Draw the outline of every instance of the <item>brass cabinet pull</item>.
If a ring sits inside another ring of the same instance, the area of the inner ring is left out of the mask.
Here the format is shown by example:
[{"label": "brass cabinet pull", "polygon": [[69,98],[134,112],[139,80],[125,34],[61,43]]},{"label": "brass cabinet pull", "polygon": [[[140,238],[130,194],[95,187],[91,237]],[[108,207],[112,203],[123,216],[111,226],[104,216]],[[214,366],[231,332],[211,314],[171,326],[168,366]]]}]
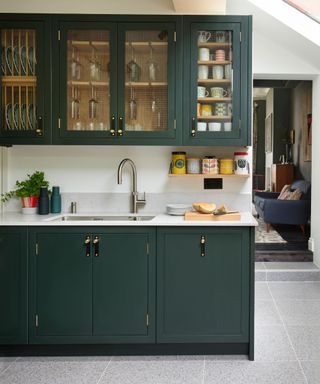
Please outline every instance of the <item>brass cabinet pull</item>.
[{"label": "brass cabinet pull", "polygon": [[195,125],[196,120],[193,116],[192,120],[192,124],[191,135],[193,137],[195,137],[196,132]]},{"label": "brass cabinet pull", "polygon": [[119,128],[117,132],[118,137],[119,136],[123,136],[123,117],[119,117]]},{"label": "brass cabinet pull", "polygon": [[99,257],[99,240],[100,242],[99,236],[94,236],[93,242],[94,254],[95,257]]},{"label": "brass cabinet pull", "polygon": [[111,127],[110,132],[111,136],[115,136],[115,131],[116,133],[115,128],[115,118],[113,115],[111,118]]},{"label": "brass cabinet pull", "polygon": [[84,244],[85,246],[86,257],[90,257],[91,255],[90,248],[91,242],[91,238],[88,234],[85,238]]},{"label": "brass cabinet pull", "polygon": [[43,136],[43,122],[42,117],[38,117],[38,125],[36,130],[35,131],[37,136]]},{"label": "brass cabinet pull", "polygon": [[204,235],[202,235],[200,239],[200,244],[201,254],[200,252],[201,257],[205,257],[205,249],[206,239]]}]

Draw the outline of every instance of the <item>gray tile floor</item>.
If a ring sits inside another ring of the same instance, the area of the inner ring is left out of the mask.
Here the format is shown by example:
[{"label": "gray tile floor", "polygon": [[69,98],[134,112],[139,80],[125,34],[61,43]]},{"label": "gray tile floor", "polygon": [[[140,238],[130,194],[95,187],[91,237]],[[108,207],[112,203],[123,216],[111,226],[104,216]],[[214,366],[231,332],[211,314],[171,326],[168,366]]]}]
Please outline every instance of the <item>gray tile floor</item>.
[{"label": "gray tile floor", "polygon": [[256,282],[256,357],[254,362],[248,361],[246,356],[205,356],[127,357],[58,357],[0,358],[0,384],[230,384],[320,384],[320,282],[299,282],[267,281],[265,282]]}]

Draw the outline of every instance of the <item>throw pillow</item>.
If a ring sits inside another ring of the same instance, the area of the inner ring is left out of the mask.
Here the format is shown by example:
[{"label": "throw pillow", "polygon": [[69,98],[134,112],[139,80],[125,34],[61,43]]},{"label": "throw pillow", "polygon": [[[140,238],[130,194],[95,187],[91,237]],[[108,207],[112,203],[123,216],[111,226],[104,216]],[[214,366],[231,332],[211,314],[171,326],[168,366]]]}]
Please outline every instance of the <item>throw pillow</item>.
[{"label": "throw pillow", "polygon": [[278,197],[278,199],[283,200],[287,199],[288,193],[290,193],[290,185],[284,185],[284,186],[281,191]]},{"label": "throw pillow", "polygon": [[292,191],[290,191],[290,187],[289,185],[289,190],[287,189],[280,195],[279,195],[278,199],[283,200],[300,200],[302,193],[300,189],[298,187],[296,190]]}]

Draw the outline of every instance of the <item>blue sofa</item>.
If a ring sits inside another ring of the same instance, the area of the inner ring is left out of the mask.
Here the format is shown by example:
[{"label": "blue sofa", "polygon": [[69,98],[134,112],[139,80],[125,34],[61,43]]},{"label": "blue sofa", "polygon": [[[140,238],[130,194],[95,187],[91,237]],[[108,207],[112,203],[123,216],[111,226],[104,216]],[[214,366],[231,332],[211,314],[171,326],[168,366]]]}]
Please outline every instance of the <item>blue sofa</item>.
[{"label": "blue sofa", "polygon": [[254,205],[259,217],[263,218],[266,225],[267,232],[269,232],[271,224],[284,224],[299,225],[303,233],[305,232],[305,225],[310,218],[311,208],[311,186],[310,182],[303,180],[296,180],[291,185],[291,191],[292,191],[298,188],[302,191],[302,195],[300,200],[278,200],[279,193],[269,192],[256,192],[254,198]]}]

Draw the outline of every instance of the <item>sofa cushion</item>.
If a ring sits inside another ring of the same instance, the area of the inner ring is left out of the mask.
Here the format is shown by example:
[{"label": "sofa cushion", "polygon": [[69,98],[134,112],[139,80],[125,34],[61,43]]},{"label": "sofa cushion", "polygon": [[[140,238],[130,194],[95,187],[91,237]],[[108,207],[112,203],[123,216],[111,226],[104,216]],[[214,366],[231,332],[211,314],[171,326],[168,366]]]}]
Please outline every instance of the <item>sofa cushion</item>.
[{"label": "sofa cushion", "polygon": [[281,200],[300,200],[302,193],[299,188],[297,188],[293,191],[290,191],[290,189],[285,189],[287,190],[283,191],[282,195],[279,195],[278,199]]},{"label": "sofa cushion", "polygon": [[295,180],[291,185],[291,191],[295,191],[298,187],[302,193],[302,195],[301,199],[306,200],[310,200],[311,198],[311,184],[309,181],[303,180]]},{"label": "sofa cushion", "polygon": [[281,191],[278,197],[279,200],[285,200],[287,195],[289,194],[287,193],[290,193],[291,186],[289,185],[284,185],[284,186]]}]

